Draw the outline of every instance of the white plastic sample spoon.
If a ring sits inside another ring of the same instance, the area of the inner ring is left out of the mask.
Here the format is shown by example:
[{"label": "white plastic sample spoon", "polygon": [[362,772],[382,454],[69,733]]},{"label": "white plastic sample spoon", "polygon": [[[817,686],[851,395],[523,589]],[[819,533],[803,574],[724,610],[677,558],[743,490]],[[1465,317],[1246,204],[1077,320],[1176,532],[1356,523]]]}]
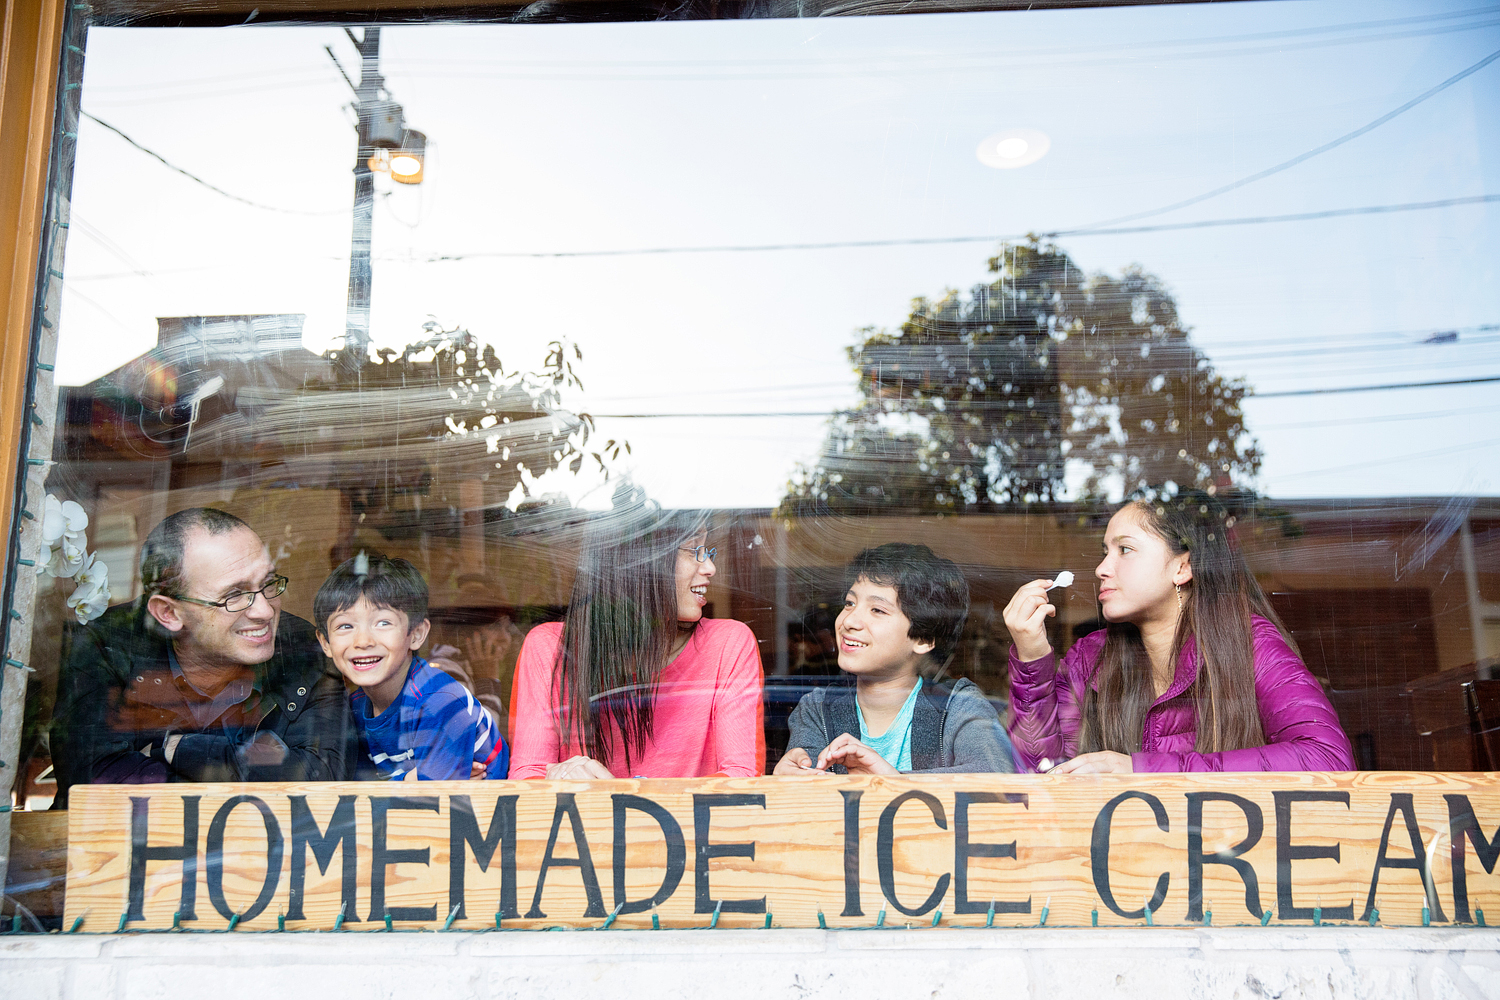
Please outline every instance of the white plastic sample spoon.
[{"label": "white plastic sample spoon", "polygon": [[1056,575],[1052,584],[1045,590],[1049,591],[1058,588],[1065,588],[1071,586],[1074,581],[1074,576],[1071,571],[1063,570]]}]

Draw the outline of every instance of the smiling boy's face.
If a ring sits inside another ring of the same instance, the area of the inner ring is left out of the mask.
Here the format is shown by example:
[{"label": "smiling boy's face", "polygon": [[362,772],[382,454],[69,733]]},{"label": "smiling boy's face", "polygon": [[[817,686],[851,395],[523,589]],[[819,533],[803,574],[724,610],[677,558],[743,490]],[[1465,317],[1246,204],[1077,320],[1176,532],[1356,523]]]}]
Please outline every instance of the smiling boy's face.
[{"label": "smiling boy's face", "polygon": [[836,621],[839,666],[843,670],[863,679],[875,680],[915,674],[922,658],[933,650],[934,644],[929,640],[921,640],[910,637],[911,621],[901,609],[896,590],[861,577],[848,590],[844,607]]},{"label": "smiling boy's face", "polygon": [[413,652],[421,647],[427,636],[430,625],[426,619],[410,627],[406,613],[387,607],[377,606],[362,596],[356,604],[330,615],[325,632],[320,632],[318,637],[324,651],[333,661],[346,679],[365,690],[378,714],[393,702],[404,684]]}]

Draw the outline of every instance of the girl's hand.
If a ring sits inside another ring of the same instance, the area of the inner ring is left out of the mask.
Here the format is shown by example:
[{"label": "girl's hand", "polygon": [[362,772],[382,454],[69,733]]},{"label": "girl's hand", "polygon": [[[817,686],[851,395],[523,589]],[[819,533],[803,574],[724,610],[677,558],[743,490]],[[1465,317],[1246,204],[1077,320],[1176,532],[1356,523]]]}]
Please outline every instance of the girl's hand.
[{"label": "girl's hand", "polygon": [[825,770],[832,764],[842,764],[850,774],[867,774],[898,775],[898,771],[876,752],[849,734],[843,733],[821,752],[816,765],[818,770]]},{"label": "girl's hand", "polygon": [[470,777],[466,780],[475,781],[486,780],[487,776],[487,766],[477,761],[471,762],[471,772]]},{"label": "girl's hand", "polygon": [[810,756],[804,748],[795,747],[788,750],[778,762],[773,771],[773,775],[781,776],[798,775],[819,775],[827,773],[816,769]]},{"label": "girl's hand", "polygon": [[561,780],[613,779],[614,775],[601,763],[586,756],[578,755],[562,762],[547,765],[546,779]]},{"label": "girl's hand", "polygon": [[1056,608],[1047,601],[1046,590],[1053,580],[1041,579],[1029,582],[1018,589],[1003,611],[1003,620],[1012,638],[1018,658],[1022,661],[1028,662],[1040,659],[1052,652],[1045,630],[1045,619],[1056,615]]},{"label": "girl's hand", "polygon": [[1047,773],[1052,774],[1081,774],[1134,773],[1132,759],[1129,755],[1108,751],[1100,751],[1081,755],[1057,765]]}]

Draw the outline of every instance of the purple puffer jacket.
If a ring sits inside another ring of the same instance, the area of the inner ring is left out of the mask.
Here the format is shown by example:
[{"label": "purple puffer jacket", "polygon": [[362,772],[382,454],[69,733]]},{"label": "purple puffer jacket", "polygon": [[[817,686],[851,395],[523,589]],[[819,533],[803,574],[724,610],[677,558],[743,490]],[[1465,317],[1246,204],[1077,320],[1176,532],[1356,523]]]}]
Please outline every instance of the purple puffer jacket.
[{"label": "purple puffer jacket", "polygon": [[[1194,699],[1185,693],[1196,677],[1195,646],[1190,638],[1182,651],[1171,687],[1147,710],[1141,751],[1131,755],[1134,772],[1234,771],[1353,771],[1352,747],[1320,685],[1270,620],[1253,617],[1253,661],[1256,694],[1266,746],[1212,753],[1195,753],[1196,717]],[[1058,763],[1078,755],[1078,739],[1090,684],[1097,669],[1106,633],[1101,630],[1079,640],[1058,665],[1055,652],[1029,663],[1018,660],[1013,645],[1009,662],[1012,718],[1009,730],[1021,769],[1034,771],[1043,757]]]}]

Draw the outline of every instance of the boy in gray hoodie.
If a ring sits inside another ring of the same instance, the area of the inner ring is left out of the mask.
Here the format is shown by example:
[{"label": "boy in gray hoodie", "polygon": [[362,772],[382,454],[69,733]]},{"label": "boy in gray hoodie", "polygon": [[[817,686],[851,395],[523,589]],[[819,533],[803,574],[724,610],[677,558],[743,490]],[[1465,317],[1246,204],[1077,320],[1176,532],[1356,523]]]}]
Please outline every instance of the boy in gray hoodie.
[{"label": "boy in gray hoodie", "polygon": [[836,622],[839,668],[854,678],[854,685],[817,689],[804,696],[789,717],[789,749],[774,769],[776,775],[827,773],[1014,772],[1013,749],[996,712],[977,686],[965,678],[946,685],[923,680],[948,661],[961,635],[968,610],[968,586],[957,565],[921,545],[892,543],[864,550],[848,566],[845,576],[846,600]]}]

